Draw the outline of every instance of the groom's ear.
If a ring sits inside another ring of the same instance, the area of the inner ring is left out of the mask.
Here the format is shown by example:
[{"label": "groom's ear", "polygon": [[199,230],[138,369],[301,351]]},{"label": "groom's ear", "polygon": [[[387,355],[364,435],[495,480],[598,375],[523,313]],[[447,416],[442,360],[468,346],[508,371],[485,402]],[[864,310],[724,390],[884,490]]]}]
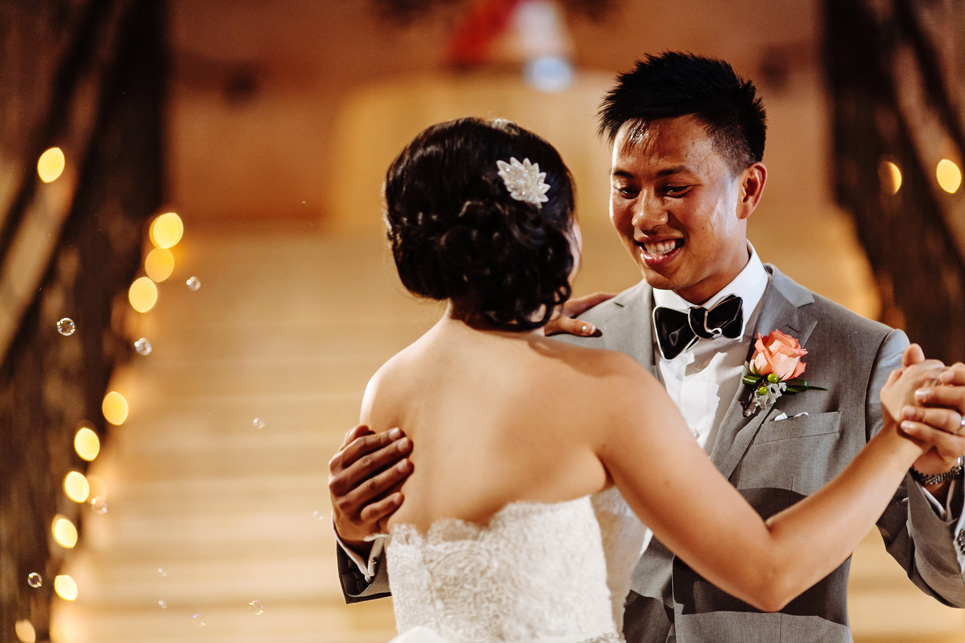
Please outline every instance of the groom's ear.
[{"label": "groom's ear", "polygon": [[760,201],[766,183],[767,169],[760,161],[751,165],[742,172],[739,177],[739,189],[738,218],[746,220],[753,213]]}]

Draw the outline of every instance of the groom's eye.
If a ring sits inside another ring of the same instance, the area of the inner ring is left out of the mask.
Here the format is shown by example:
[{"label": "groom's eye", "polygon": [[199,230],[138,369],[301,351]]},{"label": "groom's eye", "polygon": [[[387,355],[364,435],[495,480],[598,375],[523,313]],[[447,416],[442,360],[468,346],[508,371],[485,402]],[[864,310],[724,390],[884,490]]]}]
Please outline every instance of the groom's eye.
[{"label": "groom's eye", "polygon": [[689,190],[690,186],[688,185],[668,185],[663,188],[663,193],[668,196],[680,196],[684,194]]}]

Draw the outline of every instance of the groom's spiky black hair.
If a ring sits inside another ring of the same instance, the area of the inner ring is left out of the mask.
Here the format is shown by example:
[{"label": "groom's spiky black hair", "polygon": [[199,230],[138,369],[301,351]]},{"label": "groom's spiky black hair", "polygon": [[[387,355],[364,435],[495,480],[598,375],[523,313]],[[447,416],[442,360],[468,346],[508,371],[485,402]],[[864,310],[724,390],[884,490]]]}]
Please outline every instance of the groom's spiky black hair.
[{"label": "groom's spiky black hair", "polygon": [[766,116],[763,104],[753,83],[740,77],[726,61],[677,52],[667,52],[657,55],[648,55],[645,61],[638,61],[633,70],[618,75],[616,84],[606,95],[599,112],[600,123],[599,132],[612,143],[620,129],[627,123],[633,123],[635,128],[645,129],[654,120],[693,115],[705,124],[718,152],[728,160],[735,171],[739,171],[754,163],[762,160],[766,134]]}]

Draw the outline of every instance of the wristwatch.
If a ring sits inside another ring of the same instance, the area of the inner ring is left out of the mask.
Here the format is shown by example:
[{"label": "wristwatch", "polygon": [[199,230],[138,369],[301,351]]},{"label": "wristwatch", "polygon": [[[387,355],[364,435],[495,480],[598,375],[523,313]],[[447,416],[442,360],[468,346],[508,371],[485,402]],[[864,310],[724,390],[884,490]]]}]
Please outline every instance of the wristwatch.
[{"label": "wristwatch", "polygon": [[925,474],[917,470],[913,467],[910,468],[910,474],[913,480],[922,485],[931,485],[943,483],[954,479],[962,472],[965,465],[965,457],[960,457],[956,460],[956,464],[949,470],[940,474]]}]

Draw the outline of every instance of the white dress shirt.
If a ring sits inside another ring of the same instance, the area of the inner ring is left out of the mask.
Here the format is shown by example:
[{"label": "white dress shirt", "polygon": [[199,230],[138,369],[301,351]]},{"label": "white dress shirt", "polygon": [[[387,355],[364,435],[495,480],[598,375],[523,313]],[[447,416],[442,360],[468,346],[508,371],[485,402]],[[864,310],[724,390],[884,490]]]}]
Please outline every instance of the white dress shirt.
[{"label": "white dress shirt", "polygon": [[[739,337],[733,339],[721,336],[713,339],[698,339],[695,345],[669,360],[662,357],[655,343],[654,354],[657,358],[657,376],[682,414],[693,435],[708,454],[712,451],[719,424],[741,384],[741,379],[761,301],[768,282],[768,276],[760,259],[752,245],[748,242],[749,260],[741,272],[726,286],[700,306],[709,309],[730,295],[742,298],[743,326]],[[664,307],[686,312],[695,305],[688,302],[672,291],[653,289],[654,307]],[[656,338],[656,329],[652,319],[653,338]]]}]

